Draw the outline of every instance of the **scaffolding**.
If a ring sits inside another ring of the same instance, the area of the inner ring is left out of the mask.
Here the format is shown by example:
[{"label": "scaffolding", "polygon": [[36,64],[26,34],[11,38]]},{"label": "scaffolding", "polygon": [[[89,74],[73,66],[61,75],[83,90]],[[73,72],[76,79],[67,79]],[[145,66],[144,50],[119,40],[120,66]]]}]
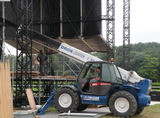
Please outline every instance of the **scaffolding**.
[{"label": "scaffolding", "polygon": [[130,70],[130,0],[123,0],[123,66],[124,66],[123,68],[127,70]]},{"label": "scaffolding", "polygon": [[115,54],[115,0],[107,0],[107,19],[108,17],[107,26],[107,40],[106,38],[107,43],[106,41],[107,45],[106,47],[107,49],[107,60],[111,60],[109,59],[114,58]]},{"label": "scaffolding", "polygon": [[[32,33],[28,31],[33,29],[33,18],[32,14],[33,10],[33,1],[31,0],[17,0],[17,32],[16,47],[17,51],[16,56],[16,77],[16,93],[15,102],[17,102],[22,105],[23,103],[24,105],[27,103],[22,100],[26,99],[25,89],[27,88],[31,88],[32,86]],[[19,51],[21,52],[18,52]]]}]

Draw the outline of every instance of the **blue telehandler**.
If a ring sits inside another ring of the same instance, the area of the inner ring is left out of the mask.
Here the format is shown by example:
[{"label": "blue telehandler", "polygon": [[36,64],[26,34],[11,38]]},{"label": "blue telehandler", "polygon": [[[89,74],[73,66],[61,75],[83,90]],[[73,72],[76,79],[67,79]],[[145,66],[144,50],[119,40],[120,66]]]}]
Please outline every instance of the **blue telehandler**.
[{"label": "blue telehandler", "polygon": [[[137,115],[141,113],[145,107],[150,105],[151,99],[149,95],[151,89],[152,81],[148,79],[143,79],[137,82],[132,83],[128,81],[123,80],[119,71],[119,68],[115,67],[117,66],[111,62],[103,61],[87,61],[83,66],[75,84],[73,85],[66,85],[62,86],[60,90],[53,92],[49,99],[47,100],[46,104],[42,106],[43,107],[37,110],[37,114],[44,114],[46,109],[51,105],[54,104],[55,108],[60,112],[76,111],[80,111],[85,110],[88,106],[92,104],[97,105],[105,106],[109,107],[109,109],[115,116],[122,117],[128,116]],[[97,74],[97,68],[101,68],[99,74]],[[99,76],[100,78],[99,80],[95,80],[96,76]]]}]

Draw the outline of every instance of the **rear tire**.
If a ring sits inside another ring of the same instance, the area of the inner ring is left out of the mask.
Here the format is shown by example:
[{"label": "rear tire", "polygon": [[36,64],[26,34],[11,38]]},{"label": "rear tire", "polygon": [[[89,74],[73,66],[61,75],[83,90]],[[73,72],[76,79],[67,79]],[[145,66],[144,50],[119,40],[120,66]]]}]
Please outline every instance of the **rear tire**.
[{"label": "rear tire", "polygon": [[74,111],[76,110],[79,104],[79,97],[77,93],[71,89],[69,88],[62,88],[60,91],[56,92],[55,96],[54,97],[54,102],[53,102],[55,106],[55,107],[59,112],[63,112]]},{"label": "rear tire", "polygon": [[137,109],[137,102],[134,96],[130,93],[126,91],[119,91],[115,93],[111,96],[111,97],[109,101],[109,108],[110,110],[115,116],[124,117],[132,115],[134,115]]}]

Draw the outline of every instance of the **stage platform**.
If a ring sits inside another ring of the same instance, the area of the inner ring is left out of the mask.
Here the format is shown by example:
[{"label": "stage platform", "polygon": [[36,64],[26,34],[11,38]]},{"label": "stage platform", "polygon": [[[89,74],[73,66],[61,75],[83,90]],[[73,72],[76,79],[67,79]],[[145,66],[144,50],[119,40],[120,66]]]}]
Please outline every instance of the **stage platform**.
[{"label": "stage platform", "polygon": [[[33,93],[34,96],[36,100],[37,104],[43,104],[48,99],[51,94],[51,92],[56,91],[60,89],[62,85],[72,85],[77,82],[75,81],[77,80],[75,76],[50,76],[52,75],[44,76],[39,76],[39,71],[38,73],[34,72],[31,80],[29,79],[24,80],[27,81],[28,81],[32,83],[31,86]],[[22,78],[16,78],[16,74],[14,71],[14,76],[12,76],[13,90],[15,90],[16,87],[17,90],[21,90],[21,88],[25,88],[25,84],[18,86],[17,87],[15,83],[19,81],[19,83],[23,83],[21,82],[25,79],[24,78],[20,79]],[[18,91],[13,91],[13,96],[15,100],[18,96],[19,97],[17,92]],[[19,91],[20,93],[23,91]]]}]

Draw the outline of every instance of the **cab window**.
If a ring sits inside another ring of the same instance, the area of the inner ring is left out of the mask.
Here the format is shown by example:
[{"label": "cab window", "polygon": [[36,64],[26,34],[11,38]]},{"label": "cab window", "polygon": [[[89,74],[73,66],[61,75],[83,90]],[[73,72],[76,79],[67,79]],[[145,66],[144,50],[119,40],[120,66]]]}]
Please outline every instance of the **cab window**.
[{"label": "cab window", "polygon": [[90,65],[88,64],[86,64],[83,68],[79,76],[79,79],[82,79],[86,77],[86,74]]},{"label": "cab window", "polygon": [[108,64],[102,64],[102,77],[101,81],[110,82],[111,82],[110,73],[109,69]]},{"label": "cab window", "polygon": [[122,80],[118,70],[116,66],[111,64],[109,64],[110,72],[111,78],[113,79],[111,79],[113,83],[118,83],[122,84]]},{"label": "cab window", "polygon": [[83,79],[94,78],[95,75],[96,77],[95,72],[98,66],[99,68],[100,66],[100,64],[89,63],[85,65],[82,70],[81,74],[79,75],[79,79]]}]

